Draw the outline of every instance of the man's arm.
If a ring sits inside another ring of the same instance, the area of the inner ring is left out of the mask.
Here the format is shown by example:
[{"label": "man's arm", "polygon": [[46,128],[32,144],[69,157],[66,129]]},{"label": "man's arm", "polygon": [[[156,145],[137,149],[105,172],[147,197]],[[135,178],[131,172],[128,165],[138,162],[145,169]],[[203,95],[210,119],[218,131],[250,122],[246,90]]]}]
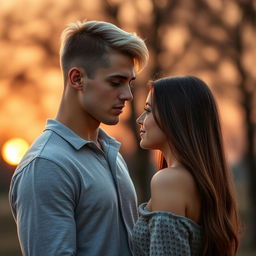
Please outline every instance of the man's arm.
[{"label": "man's arm", "polygon": [[34,160],[23,170],[14,177],[11,184],[10,193],[10,202],[14,217],[17,223],[18,235],[23,255],[49,256],[66,255],[75,255],[76,251],[76,225],[74,217],[75,201],[75,187],[74,183],[63,168],[48,160],[39,158]]}]

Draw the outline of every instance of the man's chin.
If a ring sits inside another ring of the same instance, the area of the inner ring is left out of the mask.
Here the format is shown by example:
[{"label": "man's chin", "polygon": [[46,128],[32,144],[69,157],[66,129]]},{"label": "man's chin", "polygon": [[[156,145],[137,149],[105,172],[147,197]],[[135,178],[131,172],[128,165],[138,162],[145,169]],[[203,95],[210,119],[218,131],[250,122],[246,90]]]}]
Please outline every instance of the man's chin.
[{"label": "man's chin", "polygon": [[108,120],[102,121],[103,124],[108,125],[114,125],[118,124],[119,120],[119,118],[117,118],[113,120]]}]

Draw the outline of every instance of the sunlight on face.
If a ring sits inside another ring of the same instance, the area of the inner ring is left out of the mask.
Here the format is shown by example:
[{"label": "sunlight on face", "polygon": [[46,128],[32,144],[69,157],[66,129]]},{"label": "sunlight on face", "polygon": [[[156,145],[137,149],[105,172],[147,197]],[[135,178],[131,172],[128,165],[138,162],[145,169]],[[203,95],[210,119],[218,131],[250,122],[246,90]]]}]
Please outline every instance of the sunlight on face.
[{"label": "sunlight on face", "polygon": [[3,158],[8,164],[13,165],[18,165],[22,158],[26,152],[29,146],[29,144],[24,140],[20,138],[14,138],[9,140],[3,145],[2,150],[2,156]]},{"label": "sunlight on face", "polygon": [[168,146],[167,138],[163,131],[161,130],[155,120],[152,110],[152,100],[151,96],[152,96],[151,92],[149,92],[146,102],[144,110],[144,112],[138,117],[137,122],[141,126],[140,129],[140,135],[141,137],[140,146],[145,149],[161,150],[166,147],[167,144]]}]

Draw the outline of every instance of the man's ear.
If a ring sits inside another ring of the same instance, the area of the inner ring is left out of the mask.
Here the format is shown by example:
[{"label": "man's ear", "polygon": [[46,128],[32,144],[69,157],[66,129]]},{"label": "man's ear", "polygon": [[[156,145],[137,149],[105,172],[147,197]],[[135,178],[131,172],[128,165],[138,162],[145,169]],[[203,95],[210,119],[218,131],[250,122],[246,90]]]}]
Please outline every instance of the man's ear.
[{"label": "man's ear", "polygon": [[85,74],[81,69],[77,67],[74,67],[69,70],[68,75],[69,83],[71,86],[72,87],[77,90],[82,90],[84,85],[85,79],[86,79]]}]

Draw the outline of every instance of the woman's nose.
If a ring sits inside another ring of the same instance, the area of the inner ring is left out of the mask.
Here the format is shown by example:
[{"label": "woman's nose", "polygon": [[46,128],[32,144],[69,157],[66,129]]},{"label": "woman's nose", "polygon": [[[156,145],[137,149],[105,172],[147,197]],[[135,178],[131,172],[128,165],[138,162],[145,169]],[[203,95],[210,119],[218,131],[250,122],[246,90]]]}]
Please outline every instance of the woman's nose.
[{"label": "woman's nose", "polygon": [[141,125],[143,124],[144,117],[144,113],[142,113],[136,120],[137,123]]}]

